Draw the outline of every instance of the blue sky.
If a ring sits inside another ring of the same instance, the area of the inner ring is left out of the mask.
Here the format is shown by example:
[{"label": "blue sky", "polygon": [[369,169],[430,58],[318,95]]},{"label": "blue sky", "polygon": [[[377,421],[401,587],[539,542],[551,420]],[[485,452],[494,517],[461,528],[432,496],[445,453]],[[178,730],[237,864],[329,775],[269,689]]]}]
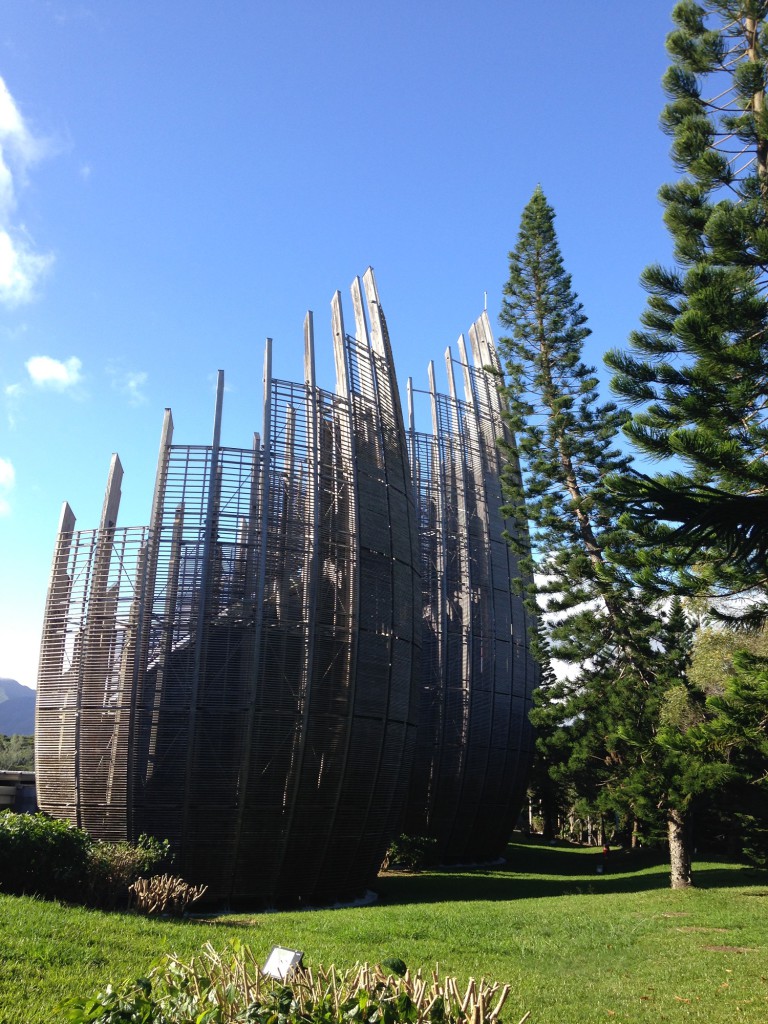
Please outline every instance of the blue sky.
[{"label": "blue sky", "polygon": [[301,380],[303,313],[314,310],[320,384],[332,388],[329,302],[337,287],[347,299],[351,279],[373,264],[389,325],[401,388],[409,375],[424,387],[426,365],[467,329],[486,303],[495,326],[520,213],[538,182],[555,208],[562,252],[593,329],[586,357],[596,363],[635,327],[645,299],[637,281],[646,263],[668,260],[670,248],[656,195],[660,183],[674,178],[666,139],[657,128],[671,0],[619,5],[613,0],[522,2],[361,3],[307,0],[4,0],[0,41],[0,674],[34,686],[41,619],[61,502],[68,499],[82,529],[97,526],[111,453],[118,451],[125,469],[120,525],[147,522],[163,409],[172,407],[178,443],[209,442],[216,370],[226,373],[223,442],[246,448],[259,420],[263,340],[274,337],[276,376]]}]

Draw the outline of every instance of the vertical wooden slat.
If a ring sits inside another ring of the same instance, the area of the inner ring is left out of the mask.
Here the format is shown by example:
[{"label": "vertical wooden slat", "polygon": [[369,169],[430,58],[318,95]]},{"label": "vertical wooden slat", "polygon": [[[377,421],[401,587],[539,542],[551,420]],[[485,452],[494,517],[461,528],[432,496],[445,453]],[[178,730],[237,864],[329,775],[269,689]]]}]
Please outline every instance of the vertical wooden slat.
[{"label": "vertical wooden slat", "polygon": [[191,825],[193,776],[196,759],[199,755],[197,748],[197,728],[199,696],[208,629],[207,622],[211,600],[210,590],[213,571],[211,554],[217,531],[217,490],[220,484],[219,465],[224,386],[224,372],[218,370],[212,442],[210,450],[205,511],[202,558],[202,565],[199,582],[197,615],[195,625],[194,652],[189,693],[189,707],[187,721],[187,749],[185,753],[185,767],[183,779],[181,829],[181,845],[185,843]]}]

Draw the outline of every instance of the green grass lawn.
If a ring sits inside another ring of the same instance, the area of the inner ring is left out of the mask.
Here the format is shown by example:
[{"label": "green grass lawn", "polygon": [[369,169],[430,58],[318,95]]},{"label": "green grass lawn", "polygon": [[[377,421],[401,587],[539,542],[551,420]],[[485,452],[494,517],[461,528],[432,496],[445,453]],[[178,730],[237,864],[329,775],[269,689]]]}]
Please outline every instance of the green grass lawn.
[{"label": "green grass lawn", "polygon": [[262,960],[275,943],[304,950],[305,963],[348,966],[358,960],[378,961],[387,956],[400,956],[410,967],[432,967],[467,978],[484,974],[513,987],[504,1015],[505,1024],[514,1024],[530,1009],[530,1024],[571,1024],[697,1021],[715,1024],[768,1021],[768,873],[729,863],[697,862],[695,890],[669,891],[665,864],[614,852],[606,875],[595,875],[595,852],[515,842],[510,846],[507,864],[494,869],[383,876],[378,882],[379,903],[366,907],[296,913],[243,914],[183,922],[159,921],[123,914],[107,914],[25,898],[0,896],[0,1024],[49,1024],[60,1019],[53,1009],[66,996],[93,994],[108,982],[140,976],[167,950],[189,958],[208,940],[219,949],[236,937],[247,943]]}]

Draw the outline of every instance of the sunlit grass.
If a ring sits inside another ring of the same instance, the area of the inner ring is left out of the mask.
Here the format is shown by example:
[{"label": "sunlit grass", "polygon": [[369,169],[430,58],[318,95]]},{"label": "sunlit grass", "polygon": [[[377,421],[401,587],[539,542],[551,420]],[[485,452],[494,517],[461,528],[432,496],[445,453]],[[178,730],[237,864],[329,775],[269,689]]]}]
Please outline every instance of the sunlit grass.
[{"label": "sunlit grass", "polygon": [[189,958],[209,939],[219,949],[234,937],[244,940],[263,960],[275,943],[304,950],[306,962],[348,966],[358,960],[376,961],[396,955],[412,966],[439,967],[464,979],[485,974],[513,987],[504,1020],[513,1024],[530,1008],[532,1024],[591,1024],[597,1022],[705,1021],[717,1024],[738,1020],[763,1024],[768,1018],[768,873],[726,863],[697,863],[697,888],[686,892],[668,890],[665,865],[614,853],[606,875],[595,875],[597,856],[591,851],[512,844],[507,865],[495,868],[381,877],[378,882],[379,902],[367,907],[307,912],[234,915],[179,923],[58,906],[26,898],[0,897],[0,1020],[5,1024],[35,1024],[57,1020],[52,1008],[66,996],[91,994],[109,982],[139,976],[167,950]]}]

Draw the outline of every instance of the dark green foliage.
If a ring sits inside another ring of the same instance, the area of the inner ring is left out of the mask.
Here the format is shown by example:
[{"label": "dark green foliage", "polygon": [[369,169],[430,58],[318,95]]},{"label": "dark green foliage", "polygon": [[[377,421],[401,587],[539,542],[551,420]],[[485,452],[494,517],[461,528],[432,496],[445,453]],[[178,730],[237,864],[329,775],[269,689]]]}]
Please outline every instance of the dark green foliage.
[{"label": "dark green foliage", "polygon": [[426,836],[413,836],[401,834],[397,839],[393,840],[388,849],[382,866],[384,870],[391,869],[398,869],[412,871],[420,871],[436,863],[437,853],[437,840]]},{"label": "dark green foliage", "polygon": [[679,605],[662,605],[656,598],[663,592],[668,559],[654,546],[643,543],[608,485],[612,478],[628,474],[631,462],[616,443],[628,416],[611,403],[601,403],[595,371],[582,361],[582,347],[588,333],[585,316],[563,265],[554,229],[554,212],[538,187],[523,213],[517,245],[510,255],[510,272],[501,319],[511,333],[499,342],[505,365],[509,422],[516,434],[521,468],[513,464],[503,482],[509,501],[508,515],[531,519],[540,606],[546,610],[538,650],[541,659],[560,659],[572,668],[566,679],[546,678],[531,717],[538,733],[534,779],[545,814],[545,827],[565,800],[587,802],[597,813],[655,822],[659,812],[684,815],[694,792],[682,780],[690,774],[687,766],[658,741],[669,691],[688,692],[686,676],[691,629]]},{"label": "dark green foliage", "polygon": [[517,245],[509,255],[510,271],[500,320],[509,333],[498,342],[504,364],[507,419],[516,437],[519,461],[511,460],[504,473],[505,515],[530,522],[534,557],[525,568],[538,573],[537,591],[546,595],[546,611],[551,612],[541,653],[580,664],[585,658],[622,657],[647,684],[652,670],[648,635],[653,626],[644,600],[638,600],[636,574],[644,572],[653,579],[654,563],[637,549],[636,536],[628,529],[606,484],[611,476],[627,471],[630,462],[615,443],[627,415],[611,403],[601,403],[595,370],[582,361],[583,344],[589,333],[585,316],[563,264],[554,227],[555,214],[538,186],[522,215]]},{"label": "dark green foliage", "polygon": [[[766,108],[768,5],[763,0],[685,0],[674,9],[675,28],[666,43],[673,62],[663,82],[669,99],[661,124],[672,139],[672,158],[683,177],[660,190],[666,223],[674,241],[675,269],[650,266],[642,276],[649,298],[640,329],[630,336],[631,352],[610,352],[607,361],[614,371],[613,387],[636,411],[624,430],[638,449],[653,460],[676,460],[672,469],[653,477],[625,471],[610,482],[649,545],[661,537],[677,549],[668,559],[670,589],[720,599],[729,594],[747,595],[737,604],[713,604],[713,613],[747,628],[764,622],[768,589],[768,119]],[[706,693],[670,690],[657,739],[661,756],[679,763],[681,793],[708,792],[707,819],[727,842],[730,852],[740,848],[758,861],[766,822],[764,776],[768,767],[763,719],[768,695],[759,659],[739,651],[734,633],[727,641],[732,672],[719,679],[695,669]]]},{"label": "dark green foliage", "polygon": [[344,1021],[366,1024],[461,1024],[479,1020],[481,1010],[501,1009],[509,989],[500,995],[498,985],[491,985],[483,979],[474,983],[463,998],[453,977],[422,979],[420,971],[412,978],[402,960],[385,961],[381,968],[358,964],[350,970],[317,967],[311,972],[296,967],[283,982],[263,975],[250,949],[238,942],[220,955],[208,943],[199,957],[186,963],[171,955],[151,970],[149,976],[116,988],[110,986],[94,998],[69,1000],[59,1008],[70,1024],[115,1024],[132,1021],[148,1024],[339,1024]]},{"label": "dark green foliage", "polygon": [[0,734],[0,769],[5,770],[34,771],[34,736],[13,735],[9,736]]},{"label": "dark green foliage", "polygon": [[382,962],[382,966],[394,974],[400,977],[404,977],[407,971],[407,966],[401,958],[385,958]]},{"label": "dark green foliage", "polygon": [[626,416],[612,404],[600,404],[595,370],[581,361],[582,346],[589,333],[586,317],[564,268],[554,228],[554,212],[538,186],[522,215],[517,245],[509,255],[510,271],[500,320],[509,333],[498,342],[504,361],[508,422],[516,436],[522,477],[509,465],[504,484],[509,507],[504,511],[523,522],[531,521],[534,551],[548,553],[568,542],[590,556],[600,552],[600,532],[611,527],[611,516],[602,503],[603,479],[607,473],[623,470],[628,462],[613,443]]},{"label": "dark green foliage", "polygon": [[65,821],[49,818],[43,814],[27,815],[4,811],[0,815],[0,888],[3,892],[18,894],[26,893],[68,900],[81,900],[87,889],[88,881],[89,853],[92,843],[87,833]]},{"label": "dark green foliage", "polygon": [[623,499],[635,520],[646,526],[653,526],[658,519],[681,523],[668,537],[669,543],[686,549],[687,559],[692,560],[703,550],[720,549],[725,559],[760,577],[768,563],[768,495],[733,494],[703,485],[691,485],[683,475],[674,474],[663,480],[657,480],[639,473],[617,477],[611,487],[619,499]]},{"label": "dark green foliage", "polygon": [[152,986],[147,978],[140,978],[135,981],[122,985],[117,989],[110,984],[105,990],[92,998],[68,1000],[65,1004],[58,1008],[63,1020],[76,1024],[126,1024],[131,1021],[140,1024],[170,1024],[170,1019],[162,1011],[153,997]]},{"label": "dark green foliage", "polygon": [[169,844],[143,835],[136,844],[95,842],[88,833],[66,821],[51,818],[44,814],[17,814],[4,810],[0,815],[0,891],[16,894],[31,894],[106,908],[127,904],[128,886],[139,877],[154,873],[169,862]]},{"label": "dark green foliage", "polygon": [[109,909],[126,906],[129,896],[129,887],[141,877],[148,877],[159,873],[169,866],[172,860],[167,839],[163,841],[142,834],[135,845],[125,842],[112,843],[102,842],[93,843],[89,848],[88,890],[83,901],[89,905]]},{"label": "dark green foliage", "polygon": [[612,351],[606,359],[615,372],[613,388],[637,410],[624,430],[640,451],[655,460],[677,459],[685,468],[649,479],[626,477],[618,487],[640,520],[659,519],[683,524],[673,537],[687,545],[690,562],[696,561],[703,588],[713,585],[735,591],[768,585],[764,504],[768,489],[768,114],[765,103],[768,5],[754,0],[683,0],[672,12],[676,27],[666,42],[673,63],[664,81],[669,100],[662,117],[662,128],[671,135],[673,160],[684,176],[660,190],[666,222],[675,244],[676,269],[649,266],[642,279],[649,296],[642,329],[630,335],[631,352]]},{"label": "dark green foliage", "polygon": [[711,821],[713,811],[719,820],[720,830],[725,836],[727,853],[741,855],[753,863],[764,865],[768,859],[768,717],[768,658],[738,650],[730,656],[730,671],[709,694],[700,720],[689,730],[681,741],[689,753],[716,782],[708,812]]}]

